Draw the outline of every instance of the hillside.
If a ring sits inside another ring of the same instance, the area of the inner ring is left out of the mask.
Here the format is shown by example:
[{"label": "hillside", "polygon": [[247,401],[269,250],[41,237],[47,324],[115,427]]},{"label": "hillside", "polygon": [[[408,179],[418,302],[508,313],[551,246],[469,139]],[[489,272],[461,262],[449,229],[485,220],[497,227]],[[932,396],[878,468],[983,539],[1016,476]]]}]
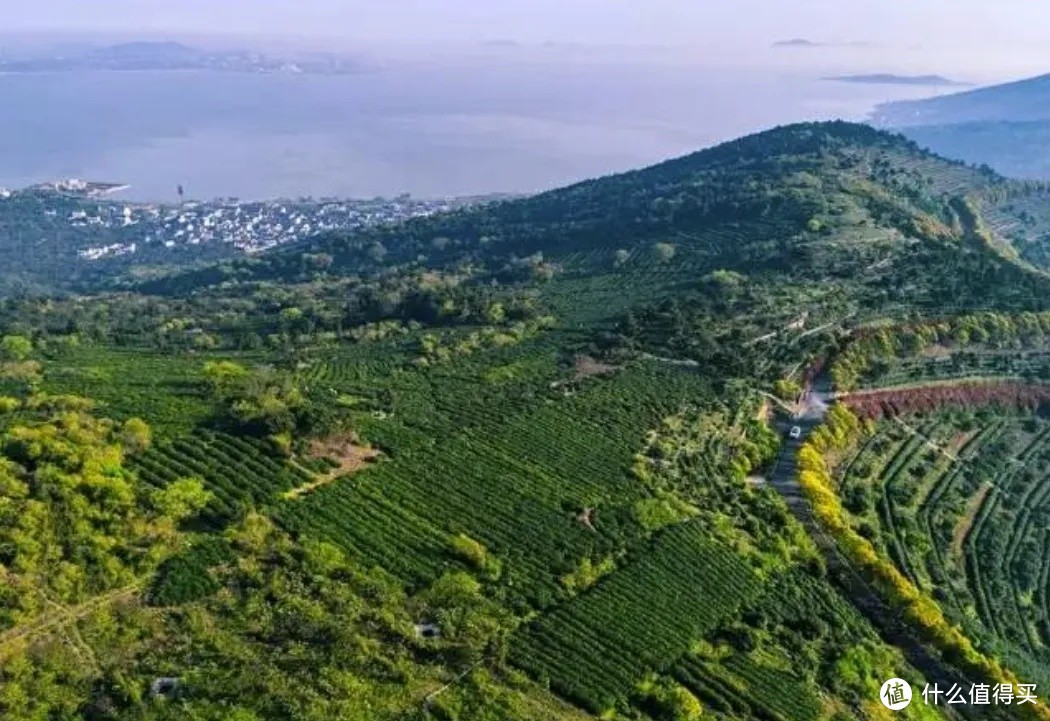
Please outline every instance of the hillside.
[{"label": "hillside", "polygon": [[[699,275],[717,269],[802,282],[827,281],[848,288],[854,302],[887,302],[889,288],[909,290],[908,302],[936,306],[966,298],[979,305],[987,294],[1009,293],[1015,286],[1023,299],[1034,277],[1018,270],[1010,244],[997,236],[979,237],[966,205],[971,197],[1023,193],[1026,186],[928,154],[909,141],[859,125],[826,123],[776,129],[648,168],[583,183],[522,200],[495,204],[363,233],[322,235],[287,250],[127,287],[153,294],[186,296],[206,288],[264,281],[299,282],[336,276],[369,276],[393,265],[419,269],[469,266],[500,282],[514,282],[549,273],[603,276],[632,262],[663,265],[668,272]],[[1012,279],[1009,284],[977,284],[963,297],[953,285],[962,275],[983,276],[990,274]],[[959,267],[956,274],[928,274],[921,271],[947,263]],[[659,254],[671,256],[661,264]]]},{"label": "hillside", "polygon": [[141,277],[257,252],[333,230],[348,231],[444,211],[491,200],[487,197],[435,200],[400,198],[248,201],[229,199],[164,204],[123,201],[98,196],[92,186],[75,180],[44,184],[14,191],[0,189],[0,294],[45,294],[51,292],[86,292],[108,284],[115,275]]},{"label": "hillside", "polygon": [[[900,675],[913,683],[1007,683],[1042,659],[1017,633],[989,634],[987,607],[936,605],[928,579],[941,565],[915,574],[920,591],[892,583],[895,517],[823,486],[827,471],[881,433],[878,460],[904,441],[889,424],[864,426],[834,401],[834,392],[901,389],[893,379],[953,383],[956,373],[1014,383],[1012,394],[941,393],[1031,416],[1042,395],[1017,389],[1015,374],[1038,383],[1050,337],[1050,277],[1003,232],[1009,198],[1038,203],[1032,189],[923,152],[907,140],[860,125],[828,123],[783,127],[648,168],[519,199],[348,233],[330,233],[261,254],[142,280],[119,273],[90,295],[8,298],[0,306],[0,714],[4,719],[352,719],[716,721],[880,721],[882,680]],[[900,719],[977,718],[968,710],[911,704]],[[1046,436],[1026,415],[1010,456]],[[987,709],[979,718],[1042,718],[1040,709]],[[1016,617],[1050,624],[1042,596]],[[1044,560],[1025,518],[1023,554]],[[935,437],[961,433],[951,421]]]},{"label": "hillside", "polygon": [[873,114],[872,119],[881,126],[901,128],[912,126],[919,126],[995,122],[1025,122],[1050,120],[1050,74],[1018,81],[974,89],[923,100],[896,101],[880,105]]},{"label": "hillside", "polygon": [[899,101],[879,106],[871,117],[877,126],[899,130],[921,145],[945,156],[976,164],[984,164],[1009,177],[1050,180],[1050,164],[1047,160],[1050,143],[1050,74],[1020,81],[916,101]]}]

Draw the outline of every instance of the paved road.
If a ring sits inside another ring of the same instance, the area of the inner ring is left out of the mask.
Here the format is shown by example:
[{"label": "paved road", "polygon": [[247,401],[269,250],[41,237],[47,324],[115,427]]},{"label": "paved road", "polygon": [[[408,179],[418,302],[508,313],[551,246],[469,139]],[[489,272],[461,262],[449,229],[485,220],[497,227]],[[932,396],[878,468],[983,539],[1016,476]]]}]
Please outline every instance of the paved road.
[{"label": "paved road", "polygon": [[[928,648],[917,636],[916,630],[902,618],[898,610],[890,607],[852,566],[817,521],[797,479],[797,455],[804,442],[826,416],[832,393],[828,379],[823,376],[815,381],[801,418],[779,422],[777,427],[784,440],[781,453],[768,481],[784,498],[789,508],[811,537],[824,557],[829,576],[858,609],[875,627],[886,642],[900,649],[909,663],[921,672],[930,683],[937,683],[940,689],[946,690],[959,683],[967,697],[972,683],[963,673],[931,653]],[[950,708],[943,706],[952,718],[981,719],[1008,718],[1002,708],[991,706],[954,706]],[[797,425],[803,431],[796,440],[789,437],[790,428]],[[916,701],[921,702],[920,687],[915,689]]]}]

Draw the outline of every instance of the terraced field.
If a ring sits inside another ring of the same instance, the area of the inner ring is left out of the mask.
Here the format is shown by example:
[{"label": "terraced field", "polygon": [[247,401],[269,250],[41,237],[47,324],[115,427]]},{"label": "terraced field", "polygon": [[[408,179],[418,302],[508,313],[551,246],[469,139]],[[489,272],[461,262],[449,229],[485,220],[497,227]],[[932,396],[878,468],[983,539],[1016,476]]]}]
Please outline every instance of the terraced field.
[{"label": "terraced field", "polygon": [[871,388],[933,381],[956,380],[977,377],[1029,379],[1050,378],[1050,350],[1040,349],[997,351],[958,351],[932,354],[925,356],[907,356],[877,363],[861,380],[860,387]]},{"label": "terraced field", "polygon": [[147,419],[156,433],[169,436],[185,433],[206,422],[215,410],[213,403],[201,392],[201,369],[207,360],[238,360],[249,364],[260,361],[259,355],[236,353],[184,355],[134,349],[99,346],[87,346],[56,353],[48,362],[43,387],[46,392],[54,394],[73,394],[93,399],[100,411],[109,417],[120,419],[135,417]]},{"label": "terraced field", "polygon": [[207,516],[212,525],[221,524],[239,516],[248,508],[269,508],[279,502],[281,493],[314,481],[316,476],[309,470],[276,457],[265,442],[216,432],[199,431],[192,434],[158,442],[146,451],[134,457],[132,464],[141,479],[155,487],[163,487],[181,478],[200,477],[213,495]]},{"label": "terraced field", "polygon": [[676,665],[673,676],[705,702],[711,710],[744,718],[771,719],[775,721],[815,721],[820,718],[822,708],[819,696],[789,671],[744,654],[735,654],[716,663],[708,662],[689,657]]},{"label": "terraced field", "polygon": [[905,575],[939,601],[946,613],[985,648],[998,655],[1034,681],[1045,682],[1050,654],[1050,607],[1047,596],[1047,582],[1050,578],[1050,421],[1031,415],[1003,415],[956,411],[909,419],[881,421],[876,432],[843,469],[840,491],[858,532],[872,539]]},{"label": "terraced field", "polygon": [[985,204],[984,213],[989,228],[999,236],[1009,240],[1025,259],[1041,267],[1050,267],[1050,246],[1047,242],[1047,228],[1050,221],[1050,204],[1047,191],[1041,188],[1032,188],[1027,192],[1013,195],[1007,199]]},{"label": "terraced field", "polygon": [[637,561],[603,582],[598,588],[545,616],[520,634],[514,652],[514,661],[538,677],[549,681],[553,689],[598,713],[623,701],[648,669],[666,669],[688,650],[689,645],[737,614],[744,603],[757,597],[761,590],[760,580],[734,552],[708,540],[706,531],[697,524],[684,523],[668,531]]},{"label": "terraced field", "polygon": [[[386,382],[364,389],[353,377],[326,370],[328,380],[338,392],[367,394],[380,407],[360,420],[366,438],[385,450],[388,460],[276,511],[279,521],[299,533],[327,538],[415,583],[431,579],[451,562],[447,548],[450,537],[465,531],[503,560],[503,580],[514,598],[543,608],[563,592],[557,579],[583,557],[603,557],[619,550],[642,533],[629,512],[642,491],[630,476],[630,468],[649,428],[707,387],[701,376],[662,368],[656,363],[627,369],[611,379],[592,379],[577,390],[538,390],[534,383],[486,384],[463,370],[424,375],[410,372],[391,375]],[[595,509],[593,529],[576,520],[585,507]],[[527,363],[531,357],[507,356]]]},{"label": "terraced field", "polygon": [[[702,701],[707,709],[734,718],[762,719],[768,721],[811,721],[826,717],[827,709],[818,686],[833,687],[837,684],[829,661],[850,645],[859,648],[876,641],[872,629],[849,603],[829,586],[799,571],[780,575],[775,583],[767,585],[762,595],[740,614],[746,625],[735,623],[709,635],[708,654],[691,652],[683,656],[671,669],[672,675]],[[803,671],[798,660],[811,656],[824,657],[814,678]],[[756,629],[763,637],[759,643],[740,642],[740,628]],[[726,643],[727,635],[733,643]]]}]

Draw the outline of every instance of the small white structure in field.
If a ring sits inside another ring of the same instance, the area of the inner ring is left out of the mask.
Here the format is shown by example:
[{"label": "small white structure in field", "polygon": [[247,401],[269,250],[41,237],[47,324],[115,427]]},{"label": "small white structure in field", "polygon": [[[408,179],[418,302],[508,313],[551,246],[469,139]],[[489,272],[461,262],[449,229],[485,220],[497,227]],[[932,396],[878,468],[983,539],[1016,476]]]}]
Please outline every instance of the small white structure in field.
[{"label": "small white structure in field", "polygon": [[440,628],[436,623],[429,622],[415,624],[415,630],[417,637],[424,639],[436,639],[441,637],[441,632]]},{"label": "small white structure in field", "polygon": [[181,685],[181,679],[174,677],[158,677],[151,683],[150,692],[152,696],[169,699],[175,696],[178,692]]}]

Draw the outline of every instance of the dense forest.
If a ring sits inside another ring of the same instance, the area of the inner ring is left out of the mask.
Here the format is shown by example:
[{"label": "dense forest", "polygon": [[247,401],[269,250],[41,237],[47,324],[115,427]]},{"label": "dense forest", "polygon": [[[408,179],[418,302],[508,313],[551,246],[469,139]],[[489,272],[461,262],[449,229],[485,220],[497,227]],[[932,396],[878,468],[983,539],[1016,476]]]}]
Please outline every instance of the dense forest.
[{"label": "dense forest", "polygon": [[[7,294],[0,302],[0,717],[20,720],[549,719],[837,721],[887,718],[878,692],[885,678],[906,677],[918,693],[926,682],[1036,683],[1046,629],[1047,537],[1040,524],[1050,335],[1050,275],[1002,231],[1003,220],[1042,192],[927,153],[900,137],[845,122],[779,128],[649,168],[544,193],[346,234],[331,233],[253,256],[133,273],[86,275],[79,287]],[[959,458],[984,449],[1032,466],[999,495],[983,490],[1003,468],[955,474],[941,455],[926,453],[902,423]],[[914,702],[900,718],[967,718],[969,712]],[[1015,571],[994,574],[971,555],[1005,548]],[[995,626],[1004,608],[1024,622],[1020,633]],[[1026,717],[1020,705],[982,718]],[[998,504],[973,517],[985,497]]]}]

